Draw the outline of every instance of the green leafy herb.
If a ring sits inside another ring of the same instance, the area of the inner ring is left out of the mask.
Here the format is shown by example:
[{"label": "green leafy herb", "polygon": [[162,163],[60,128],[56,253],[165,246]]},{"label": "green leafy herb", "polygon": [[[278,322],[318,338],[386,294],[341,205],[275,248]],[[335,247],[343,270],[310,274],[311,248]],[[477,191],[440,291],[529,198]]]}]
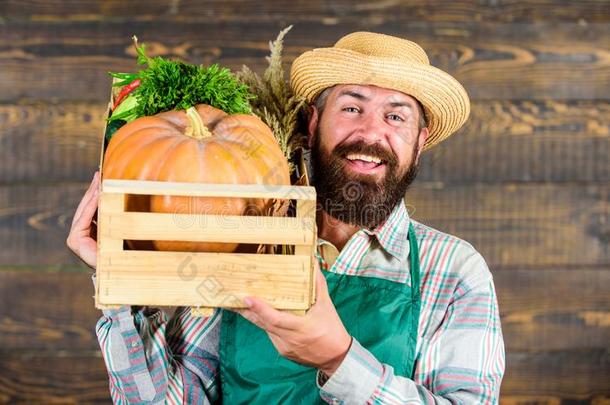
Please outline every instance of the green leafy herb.
[{"label": "green leafy herb", "polygon": [[111,73],[112,77],[119,79],[114,85],[125,86],[139,78],[142,83],[131,93],[134,99],[128,107],[121,107],[130,97],[126,98],[117,108],[121,114],[113,115],[108,120],[122,119],[128,122],[140,117],[153,115],[161,112],[173,110],[183,110],[198,104],[207,104],[231,114],[242,113],[251,113],[250,101],[256,97],[249,92],[248,86],[242,83],[227,69],[214,64],[208,67],[204,67],[157,57],[152,58],[146,55],[144,43],[140,47],[134,37],[138,64],[147,65],[146,69],[140,71],[136,74],[124,73]]}]

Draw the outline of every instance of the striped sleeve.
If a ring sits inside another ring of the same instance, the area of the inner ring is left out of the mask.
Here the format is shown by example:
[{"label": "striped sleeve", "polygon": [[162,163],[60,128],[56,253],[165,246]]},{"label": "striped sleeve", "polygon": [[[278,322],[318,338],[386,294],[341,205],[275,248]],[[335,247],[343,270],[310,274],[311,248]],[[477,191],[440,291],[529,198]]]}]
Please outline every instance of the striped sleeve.
[{"label": "striped sleeve", "polygon": [[145,313],[145,309],[136,310],[133,314],[130,306],[124,306],[117,310],[104,310],[104,314],[96,324],[96,332],[102,353],[109,375],[111,396],[115,404],[140,403],[163,403],[168,388],[171,371],[168,366],[170,359],[169,352],[165,348],[165,336],[166,316],[164,312],[158,311],[152,314]]},{"label": "striped sleeve", "polygon": [[168,340],[175,362],[182,375],[184,390],[183,402],[189,404],[214,403],[219,397],[219,349],[221,310],[217,309],[209,318],[196,317],[191,314],[190,308],[179,308],[169,324]]},{"label": "striped sleeve", "polygon": [[[102,353],[108,372],[111,397],[115,404],[150,403],[165,403],[169,404],[190,403],[211,403],[217,399],[216,385],[215,380],[218,366],[217,351],[197,348],[209,336],[212,342],[205,342],[204,346],[210,348],[218,343],[213,333],[218,315],[207,318],[195,318],[190,316],[190,311],[180,308],[169,322],[164,311],[124,306],[117,310],[106,310],[96,325],[96,332]],[[208,369],[192,371],[193,364],[206,364]],[[207,363],[200,361],[205,355]]]},{"label": "striped sleeve", "polygon": [[351,347],[344,361],[337,370],[320,389],[321,398],[330,403],[417,404],[451,404],[456,403],[479,404],[498,404],[500,385],[504,370],[504,348],[500,325],[497,301],[492,280],[490,278],[471,288],[464,286],[456,290],[453,302],[448,307],[444,320],[432,336],[423,343],[416,364],[416,373],[414,380],[395,375],[392,366],[380,362],[354,339]]}]

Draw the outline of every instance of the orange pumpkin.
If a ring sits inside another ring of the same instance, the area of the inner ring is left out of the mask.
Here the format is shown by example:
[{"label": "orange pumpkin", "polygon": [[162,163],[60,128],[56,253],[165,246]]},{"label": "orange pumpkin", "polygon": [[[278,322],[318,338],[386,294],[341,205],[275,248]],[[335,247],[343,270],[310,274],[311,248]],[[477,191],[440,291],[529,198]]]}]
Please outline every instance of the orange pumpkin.
[{"label": "orange pumpkin", "polygon": [[[227,184],[253,184],[290,185],[288,163],[269,127],[254,115],[240,114],[230,115],[209,105],[201,104],[184,111],[172,111],[137,119],[120,128],[111,139],[105,153],[102,172],[104,179],[118,179]],[[127,199],[127,210],[135,211],[188,214],[212,214],[239,215],[268,212],[271,208],[272,200],[228,198],[164,196],[143,196],[129,195]],[[236,244],[197,242],[152,241],[153,248],[160,250],[230,252],[237,248]],[[148,248],[148,244],[131,242],[130,246],[137,249]]]}]

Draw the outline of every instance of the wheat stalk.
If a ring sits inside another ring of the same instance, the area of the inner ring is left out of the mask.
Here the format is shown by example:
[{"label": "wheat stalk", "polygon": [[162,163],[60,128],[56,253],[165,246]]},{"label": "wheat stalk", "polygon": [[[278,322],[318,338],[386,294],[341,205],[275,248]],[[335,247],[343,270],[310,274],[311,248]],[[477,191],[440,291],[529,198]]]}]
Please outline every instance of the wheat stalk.
[{"label": "wheat stalk", "polygon": [[272,130],[282,151],[289,162],[290,172],[294,170],[293,154],[299,148],[303,147],[305,143],[305,137],[301,131],[306,111],[307,104],[304,99],[296,97],[285,78],[282,62],[283,42],[285,34],[292,28],[292,25],[280,31],[275,41],[269,43],[271,53],[266,59],[269,64],[264,73],[262,78],[248,67],[244,65],[241,72],[237,73],[240,80],[249,86],[251,92],[256,95],[256,99],[250,101],[253,113],[263,120]]}]

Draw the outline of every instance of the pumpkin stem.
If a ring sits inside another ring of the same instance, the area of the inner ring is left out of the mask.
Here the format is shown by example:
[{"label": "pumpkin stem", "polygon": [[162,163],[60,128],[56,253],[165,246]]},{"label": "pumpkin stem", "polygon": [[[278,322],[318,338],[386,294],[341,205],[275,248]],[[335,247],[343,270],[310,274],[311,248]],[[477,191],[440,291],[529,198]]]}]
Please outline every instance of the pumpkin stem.
[{"label": "pumpkin stem", "polygon": [[203,122],[200,116],[195,107],[191,107],[186,110],[187,119],[189,123],[185,131],[185,135],[199,140],[207,138],[212,136],[212,134]]}]

